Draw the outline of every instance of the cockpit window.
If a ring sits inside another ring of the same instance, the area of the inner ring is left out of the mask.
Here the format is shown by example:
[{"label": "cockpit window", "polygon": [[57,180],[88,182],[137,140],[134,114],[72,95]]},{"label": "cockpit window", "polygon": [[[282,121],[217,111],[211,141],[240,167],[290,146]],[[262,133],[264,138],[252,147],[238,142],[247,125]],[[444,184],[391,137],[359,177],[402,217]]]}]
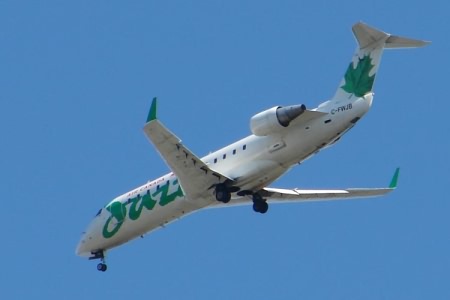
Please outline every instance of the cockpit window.
[{"label": "cockpit window", "polygon": [[102,211],[102,209],[101,209],[97,212],[96,217],[100,215]]}]

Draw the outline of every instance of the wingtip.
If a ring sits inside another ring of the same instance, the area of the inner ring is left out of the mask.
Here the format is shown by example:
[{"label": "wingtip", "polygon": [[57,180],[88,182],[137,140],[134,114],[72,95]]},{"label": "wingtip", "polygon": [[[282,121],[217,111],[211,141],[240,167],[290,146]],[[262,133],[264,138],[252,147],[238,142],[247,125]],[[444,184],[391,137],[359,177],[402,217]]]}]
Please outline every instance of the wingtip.
[{"label": "wingtip", "polygon": [[400,168],[396,168],[395,172],[392,178],[390,183],[389,188],[394,189],[397,187],[398,181],[399,176]]},{"label": "wingtip", "polygon": [[147,123],[151,121],[156,119],[157,101],[157,97],[154,97],[152,101],[149,113],[147,119]]}]

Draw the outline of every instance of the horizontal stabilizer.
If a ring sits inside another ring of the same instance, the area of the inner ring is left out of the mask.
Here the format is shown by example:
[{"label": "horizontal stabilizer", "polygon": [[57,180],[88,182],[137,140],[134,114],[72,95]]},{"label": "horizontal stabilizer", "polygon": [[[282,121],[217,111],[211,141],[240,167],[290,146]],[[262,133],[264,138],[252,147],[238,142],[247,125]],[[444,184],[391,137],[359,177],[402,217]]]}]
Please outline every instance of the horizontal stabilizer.
[{"label": "horizontal stabilizer", "polygon": [[389,36],[389,34],[369,26],[366,24],[361,22],[357,22],[352,28],[352,30],[357,41],[360,49],[364,49],[378,43],[383,41],[383,39],[387,39]]},{"label": "horizontal stabilizer", "polygon": [[360,50],[371,47],[377,47],[380,43],[384,43],[384,48],[388,48],[392,49],[397,48],[410,48],[421,47],[429,44],[429,42],[420,40],[413,39],[392,35],[389,34],[375,28],[371,27],[364,23],[358,21],[352,28],[354,35],[358,42]]},{"label": "horizontal stabilizer", "polygon": [[430,43],[429,41],[418,40],[414,39],[406,38],[398,36],[391,35],[386,41],[385,46],[385,48],[412,48],[421,47],[426,45]]}]

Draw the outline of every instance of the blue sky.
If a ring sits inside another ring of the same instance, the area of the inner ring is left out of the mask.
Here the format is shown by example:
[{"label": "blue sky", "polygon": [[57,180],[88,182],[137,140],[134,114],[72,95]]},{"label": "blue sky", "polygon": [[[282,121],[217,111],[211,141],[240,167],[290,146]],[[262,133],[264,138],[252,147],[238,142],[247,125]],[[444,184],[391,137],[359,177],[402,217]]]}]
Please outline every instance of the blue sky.
[{"label": "blue sky", "polygon": [[[446,2],[400,1],[371,1],[151,1],[0,1],[0,131],[2,138],[0,170],[3,203],[0,290],[3,299],[137,299],[142,298],[187,299],[449,299],[450,203],[447,192],[449,163],[447,82],[450,8]],[[421,49],[386,51],[376,80],[374,107],[339,143],[289,172],[274,185],[278,187],[328,188],[343,187],[375,187],[387,185],[397,165],[402,168],[398,190],[385,198],[272,206],[264,217],[245,207],[202,211],[110,252],[108,273],[96,272],[95,263],[75,256],[74,251],[81,233],[99,208],[116,196],[169,171],[141,131],[152,96],[159,96],[159,116],[197,155],[204,155],[249,134],[249,119],[258,112],[276,105],[302,104],[312,108],[333,95],[356,47],[350,26],[360,20],[393,34],[434,41],[431,46]]]}]

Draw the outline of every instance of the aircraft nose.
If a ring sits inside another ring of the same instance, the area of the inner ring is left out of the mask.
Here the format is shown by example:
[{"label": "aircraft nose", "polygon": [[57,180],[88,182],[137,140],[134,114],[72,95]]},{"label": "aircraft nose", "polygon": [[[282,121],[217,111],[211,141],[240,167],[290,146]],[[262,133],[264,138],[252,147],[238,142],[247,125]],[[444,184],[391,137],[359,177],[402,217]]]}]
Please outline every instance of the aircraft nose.
[{"label": "aircraft nose", "polygon": [[100,247],[101,239],[101,232],[99,228],[100,224],[97,216],[89,225],[85,232],[83,232],[75,251],[76,255],[85,257],[87,256],[91,256],[91,252],[96,250]]},{"label": "aircraft nose", "polygon": [[76,252],[75,250],[76,255],[81,256],[90,256],[91,253],[89,252],[91,251],[89,246],[88,237],[86,233],[83,233],[83,234],[76,248]]}]

